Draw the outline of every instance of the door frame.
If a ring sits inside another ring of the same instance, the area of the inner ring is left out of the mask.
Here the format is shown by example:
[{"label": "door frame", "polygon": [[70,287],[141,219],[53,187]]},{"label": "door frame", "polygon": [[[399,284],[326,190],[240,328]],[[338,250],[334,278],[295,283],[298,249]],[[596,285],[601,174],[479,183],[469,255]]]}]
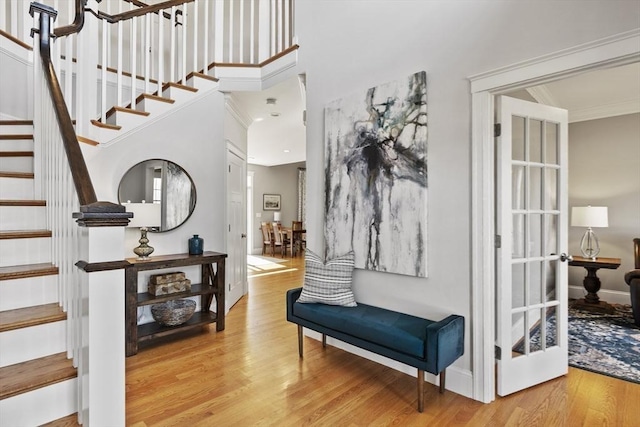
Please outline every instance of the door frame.
[{"label": "door frame", "polygon": [[471,300],[471,337],[473,384],[472,391],[474,399],[486,403],[495,400],[495,280],[495,223],[494,160],[495,156],[494,135],[494,96],[515,90],[550,82],[592,70],[624,65],[640,61],[640,28],[494,70],[469,77],[472,97],[471,160]]}]

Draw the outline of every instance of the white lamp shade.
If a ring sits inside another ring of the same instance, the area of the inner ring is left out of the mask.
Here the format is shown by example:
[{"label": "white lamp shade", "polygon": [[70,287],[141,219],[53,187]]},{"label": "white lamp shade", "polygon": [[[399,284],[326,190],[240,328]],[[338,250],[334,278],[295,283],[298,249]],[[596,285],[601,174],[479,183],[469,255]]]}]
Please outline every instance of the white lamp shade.
[{"label": "white lamp shade", "polygon": [[573,207],[572,212],[571,225],[581,227],[608,227],[608,207],[590,206],[586,207]]},{"label": "white lamp shade", "polygon": [[274,212],[274,215],[273,220],[277,222],[281,221],[281,212]]},{"label": "white lamp shade", "polygon": [[126,211],[134,213],[134,217],[130,219],[128,227],[157,227],[161,225],[161,205],[153,203],[125,203]]}]

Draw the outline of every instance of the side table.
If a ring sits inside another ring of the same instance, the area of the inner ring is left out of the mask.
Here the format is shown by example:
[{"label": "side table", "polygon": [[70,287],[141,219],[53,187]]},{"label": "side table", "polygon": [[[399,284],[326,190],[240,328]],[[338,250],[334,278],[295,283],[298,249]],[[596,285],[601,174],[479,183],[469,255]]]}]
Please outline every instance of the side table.
[{"label": "side table", "polygon": [[587,274],[583,281],[583,286],[588,292],[584,299],[577,300],[572,306],[590,311],[609,314],[613,314],[615,310],[612,306],[604,301],[601,301],[597,293],[600,290],[601,282],[596,273],[600,268],[611,269],[617,269],[620,265],[622,261],[618,258],[601,258],[591,259],[578,256],[574,256],[572,261],[568,262],[570,266],[578,266],[587,269]]}]

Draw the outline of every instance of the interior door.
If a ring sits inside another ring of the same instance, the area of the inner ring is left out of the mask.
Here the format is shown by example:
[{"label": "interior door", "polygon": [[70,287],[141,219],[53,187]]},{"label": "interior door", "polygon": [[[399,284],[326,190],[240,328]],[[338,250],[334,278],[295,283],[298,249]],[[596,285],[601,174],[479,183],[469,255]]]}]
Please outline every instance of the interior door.
[{"label": "interior door", "polygon": [[237,154],[233,150],[229,149],[227,154],[228,172],[227,186],[228,194],[228,229],[227,246],[228,256],[226,265],[227,285],[226,305],[228,311],[247,291],[247,270],[246,219],[246,202],[245,161]]},{"label": "interior door", "polygon": [[497,98],[497,119],[501,127],[500,134],[497,138],[496,180],[496,228],[501,242],[497,247],[497,322],[497,392],[503,396],[565,374],[568,370],[568,347],[567,326],[568,294],[566,257],[561,252],[567,249],[567,193],[568,117],[565,110],[502,96]]}]

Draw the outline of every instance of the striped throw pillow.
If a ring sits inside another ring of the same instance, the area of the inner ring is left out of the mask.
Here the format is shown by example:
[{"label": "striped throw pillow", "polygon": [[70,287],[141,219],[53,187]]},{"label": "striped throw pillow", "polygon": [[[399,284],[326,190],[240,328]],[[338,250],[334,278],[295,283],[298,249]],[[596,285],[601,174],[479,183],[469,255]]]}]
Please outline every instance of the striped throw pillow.
[{"label": "striped throw pillow", "polygon": [[351,307],[357,306],[354,295],[351,289],[352,277],[355,261],[355,256],[353,251],[341,256],[325,261],[310,250],[306,248],[305,257],[305,274],[303,287],[298,302],[305,303],[320,303],[324,304]]}]

